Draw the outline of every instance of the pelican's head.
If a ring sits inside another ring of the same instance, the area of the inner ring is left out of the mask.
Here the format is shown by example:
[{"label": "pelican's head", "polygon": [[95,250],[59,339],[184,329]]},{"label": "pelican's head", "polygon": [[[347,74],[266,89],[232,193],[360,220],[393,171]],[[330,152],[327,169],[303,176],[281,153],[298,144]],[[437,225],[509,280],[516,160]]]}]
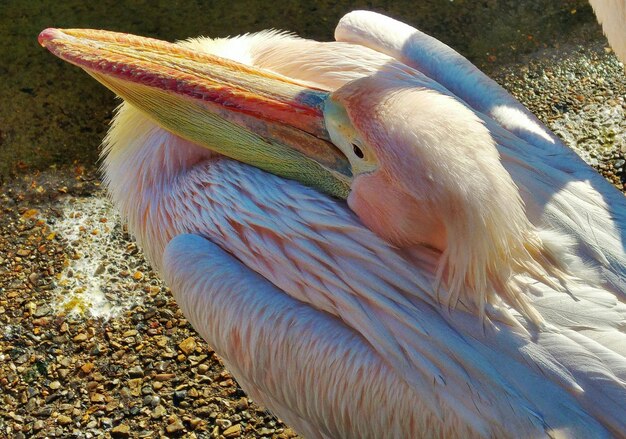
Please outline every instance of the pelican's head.
[{"label": "pelican's head", "polygon": [[476,222],[487,221],[494,210],[519,205],[519,197],[510,177],[500,163],[498,153],[489,132],[474,113],[454,98],[427,87],[422,78],[391,66],[373,75],[353,81],[332,93],[325,105],[325,120],[331,140],[346,156],[350,163],[353,176],[348,202],[350,206],[368,226],[398,246],[404,247],[419,244],[425,244],[443,251],[447,248],[448,234],[452,233],[451,239],[455,241],[463,238],[454,234],[454,224],[466,224],[469,231],[476,227]]},{"label": "pelican's head", "polygon": [[300,84],[295,80],[174,44],[152,39],[104,31],[46,29],[39,37],[41,44],[58,56],[79,66],[168,131],[205,148],[288,178],[295,179],[338,197],[348,198],[348,203],[368,226],[393,243],[402,246],[423,243],[442,250],[446,247],[445,216],[439,206],[448,202],[440,192],[456,187],[476,189],[489,175],[488,168],[479,173],[469,169],[468,151],[478,151],[484,156],[473,162],[497,169],[497,154],[487,131],[472,113],[453,99],[424,87],[402,69],[390,68],[373,76],[354,81],[331,93]]}]

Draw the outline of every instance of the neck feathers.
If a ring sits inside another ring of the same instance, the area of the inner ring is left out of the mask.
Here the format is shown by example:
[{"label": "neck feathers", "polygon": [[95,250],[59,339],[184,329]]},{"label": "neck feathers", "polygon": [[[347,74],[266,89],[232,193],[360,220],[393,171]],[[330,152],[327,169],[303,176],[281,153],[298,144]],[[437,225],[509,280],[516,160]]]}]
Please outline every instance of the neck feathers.
[{"label": "neck feathers", "polygon": [[171,238],[173,218],[167,204],[169,199],[168,195],[178,179],[186,173],[191,167],[213,155],[210,151],[178,137],[161,128],[125,101],[118,109],[106,138],[101,156],[104,179],[111,199],[128,225],[131,232],[143,247],[150,262],[159,268],[164,247]]}]

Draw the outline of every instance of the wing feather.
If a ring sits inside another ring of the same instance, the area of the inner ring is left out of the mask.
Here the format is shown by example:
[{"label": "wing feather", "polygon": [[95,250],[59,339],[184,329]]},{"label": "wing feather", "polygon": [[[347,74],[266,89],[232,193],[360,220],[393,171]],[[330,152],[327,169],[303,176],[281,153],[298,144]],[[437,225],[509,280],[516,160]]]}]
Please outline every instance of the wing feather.
[{"label": "wing feather", "polygon": [[[432,288],[432,274],[415,266],[412,260],[365,229],[345,206],[324,196],[310,197],[309,189],[228,160],[220,160],[199,167],[188,174],[188,181],[174,194],[184,200],[191,196],[213,213],[210,220],[193,208],[183,216],[191,218],[196,230],[182,229],[178,233],[196,233],[204,235],[290,296],[313,309],[325,312],[356,332],[386,365],[415,391],[434,416],[446,418],[452,410],[481,434],[507,435],[535,431],[551,432],[565,427],[584,435],[602,436],[623,426],[619,416],[626,404],[626,391],[617,375],[611,372],[612,363],[602,357],[604,351],[573,341],[559,326],[550,337],[542,329],[526,326],[526,334],[497,321],[484,328],[474,315],[441,309]],[[230,196],[218,196],[206,190],[212,179],[221,179],[220,191],[229,190],[242,194],[253,194],[252,188],[263,185],[266,189],[244,203],[222,205],[220,200],[230,200]],[[597,416],[596,390],[612,385],[611,409],[603,406],[605,427],[593,419]],[[213,222],[229,223],[232,215],[251,234],[224,234]],[[550,311],[549,293],[570,298],[572,307],[578,302],[565,293],[545,289],[543,295],[536,298],[538,309]],[[326,236],[327,223],[333,235],[346,226],[341,240],[333,241]],[[265,218],[259,219],[256,207],[247,212],[250,202],[266,208]],[[269,260],[261,250],[268,241],[274,242]],[[569,361],[565,365],[561,358],[565,353],[582,362]],[[272,228],[256,227],[259,220],[272,224]],[[607,296],[598,299],[601,303],[614,304]],[[588,377],[586,367],[591,367],[597,374]],[[426,252],[419,257],[427,261],[433,257]],[[607,322],[616,315],[606,314]],[[570,355],[580,349],[577,358]],[[558,335],[560,342],[552,341]]]}]

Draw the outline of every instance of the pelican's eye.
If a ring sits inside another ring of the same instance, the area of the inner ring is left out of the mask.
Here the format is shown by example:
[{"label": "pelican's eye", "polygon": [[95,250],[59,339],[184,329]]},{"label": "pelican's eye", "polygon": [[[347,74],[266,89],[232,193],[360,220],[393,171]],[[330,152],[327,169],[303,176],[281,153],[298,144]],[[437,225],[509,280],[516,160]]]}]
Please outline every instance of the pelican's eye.
[{"label": "pelican's eye", "polygon": [[353,151],[356,156],[361,159],[364,158],[364,154],[362,150],[359,146],[354,143],[352,143]]}]

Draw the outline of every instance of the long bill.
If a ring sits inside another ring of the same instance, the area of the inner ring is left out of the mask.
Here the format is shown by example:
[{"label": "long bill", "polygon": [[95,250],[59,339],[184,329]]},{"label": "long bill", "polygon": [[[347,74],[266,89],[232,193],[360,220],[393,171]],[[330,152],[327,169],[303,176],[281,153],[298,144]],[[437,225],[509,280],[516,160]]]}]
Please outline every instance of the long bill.
[{"label": "long bill", "polygon": [[329,136],[324,124],[323,108],[329,93],[305,86],[289,78],[208,54],[191,51],[179,45],[145,37],[99,30],[67,29],[63,30],[50,28],[41,32],[38,42],[56,56],[80,67],[108,88],[151,118],[165,129],[179,136],[218,153],[283,177],[296,180],[339,198],[347,197],[352,176],[348,160],[329,140]]}]

